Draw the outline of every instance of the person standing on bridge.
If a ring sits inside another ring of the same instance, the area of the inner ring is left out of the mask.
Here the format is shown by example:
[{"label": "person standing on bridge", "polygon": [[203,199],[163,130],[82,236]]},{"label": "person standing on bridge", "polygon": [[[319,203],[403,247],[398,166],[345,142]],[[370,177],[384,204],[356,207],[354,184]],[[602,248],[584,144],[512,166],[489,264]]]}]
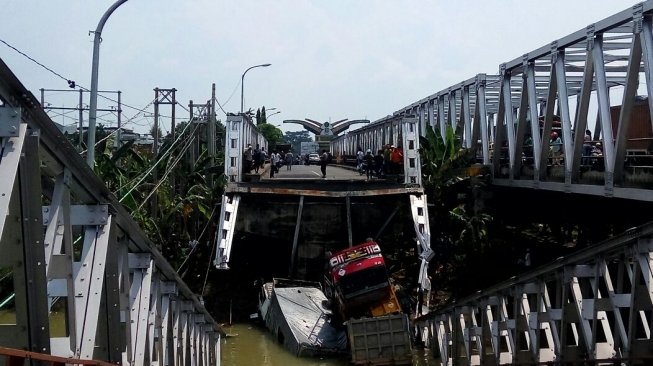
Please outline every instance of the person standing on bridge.
[{"label": "person standing on bridge", "polygon": [[289,151],[285,154],[285,158],[287,170],[291,170],[294,159],[294,157],[291,151]]},{"label": "person standing on bridge", "polygon": [[277,153],[273,150],[270,156],[270,178],[274,178],[275,171],[276,173],[277,171],[277,165],[279,161],[280,157]]},{"label": "person standing on bridge", "polygon": [[259,172],[259,168],[261,167],[261,150],[259,144],[256,144],[256,148],[254,149],[253,156],[253,167],[256,174],[260,173]]},{"label": "person standing on bridge", "polygon": [[245,173],[248,174],[250,173],[253,167],[253,153],[251,144],[248,144],[247,148],[244,152],[245,164]]},{"label": "person standing on bridge", "polygon": [[364,157],[364,163],[367,180],[371,179],[373,174],[372,174],[374,167],[374,157],[372,153],[371,149],[367,149],[366,154]]},{"label": "person standing on bridge", "polygon": [[383,178],[384,176],[384,161],[383,150],[378,150],[376,155],[374,157],[374,167],[377,178]]},{"label": "person standing on bridge", "polygon": [[322,176],[322,178],[326,178],[326,168],[328,161],[328,154],[326,150],[324,148],[320,157],[320,161]]},{"label": "person standing on bridge", "polygon": [[362,166],[364,158],[364,154],[362,148],[359,146],[357,149],[356,157],[357,159],[357,169],[362,176],[363,171]]}]

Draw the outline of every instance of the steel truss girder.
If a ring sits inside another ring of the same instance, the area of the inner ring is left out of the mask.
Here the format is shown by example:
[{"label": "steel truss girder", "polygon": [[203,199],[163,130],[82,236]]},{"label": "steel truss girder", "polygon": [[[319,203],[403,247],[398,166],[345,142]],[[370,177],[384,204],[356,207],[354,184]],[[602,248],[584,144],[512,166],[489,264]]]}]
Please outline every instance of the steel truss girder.
[{"label": "steel truss girder", "polygon": [[427,197],[423,194],[421,195],[411,195],[409,196],[414,226],[417,239],[417,243],[418,255],[420,259],[420,269],[418,281],[422,290],[427,280],[428,263],[433,258],[434,254],[430,246],[430,228],[428,214]]},{"label": "steel truss girder", "polygon": [[425,128],[427,117],[418,110],[414,116],[396,117],[389,116],[382,120],[347,133],[332,140],[330,144],[332,153],[338,155],[355,155],[358,147],[364,150],[370,149],[374,152],[382,150],[385,145],[401,146],[404,152],[404,183],[421,186],[421,164],[419,156],[419,139],[420,131]]},{"label": "steel truss girder", "polygon": [[262,148],[268,149],[268,143],[264,136],[257,129],[251,118],[241,114],[236,116],[227,116],[225,127],[225,175],[230,183],[243,182],[244,165],[243,154],[246,147],[251,144],[253,148],[257,145]]},{"label": "steel truss girder", "polygon": [[[219,363],[219,327],[198,299],[154,247],[125,210],[79,156],[38,105],[36,99],[20,83],[6,66],[0,61],[0,139],[0,254],[0,267],[12,271],[8,281],[15,292],[10,300],[16,313],[16,324],[0,326],[0,345],[33,351],[58,354],[74,358],[92,358],[130,366],[131,351],[142,352],[147,364],[170,365],[185,365],[190,363],[174,363],[174,350],[181,342],[173,336],[174,303],[185,302],[185,312],[196,314],[203,323],[196,328],[196,358],[206,364]],[[150,286],[153,307],[148,306],[145,330],[145,346],[140,348],[141,340],[138,333],[132,335],[130,289],[144,285],[132,285],[128,255],[145,253],[151,257],[154,286]],[[64,314],[67,330],[62,335],[51,332],[48,315],[50,309]],[[19,120],[15,134],[11,127],[17,124],[4,118],[8,115]]]},{"label": "steel truss girder", "polygon": [[597,360],[642,359],[649,356],[649,347],[653,340],[650,327],[653,298],[653,225],[649,224],[589,249],[478,293],[416,320],[428,346],[441,357],[443,365],[452,365],[454,359],[469,365],[517,364],[553,362],[570,363]]},{"label": "steel truss girder", "polygon": [[[501,75],[478,75],[423,98],[395,112],[391,118],[416,115],[423,127],[427,122],[442,132],[447,125],[464,126],[459,135],[465,147],[474,149],[484,165],[492,165],[495,184],[533,188],[543,188],[560,191],[653,201],[653,197],[646,188],[626,187],[629,171],[624,164],[633,108],[640,83],[645,84],[649,110],[653,116],[653,2],[644,2],[596,23],[500,66]],[[584,132],[588,125],[588,112],[590,104],[598,111],[598,121],[594,141],[600,141],[603,147],[604,170],[600,173],[603,179],[599,184],[584,183],[582,161]],[[549,135],[553,125],[553,116],[560,117],[563,143],[562,177],[551,175],[550,168]],[[616,87],[624,87],[619,120],[611,120],[609,92]],[[533,138],[533,158],[524,158],[524,141],[529,133]],[[544,125],[542,129],[535,123],[530,123],[531,129],[527,131],[526,123],[543,119]],[[367,127],[382,123],[389,118],[384,118]]]},{"label": "steel truss girder", "polygon": [[2,238],[10,211],[9,207],[12,194],[17,179],[18,167],[27,129],[26,123],[19,126],[19,132],[18,136],[12,137],[1,137],[0,144],[0,166],[4,172],[3,177],[0,181],[0,238]]},{"label": "steel truss girder", "polygon": [[233,238],[236,227],[238,210],[240,201],[240,196],[238,193],[231,196],[225,193],[222,197],[221,211],[220,215],[218,233],[216,238],[217,242],[217,248],[214,264],[218,269],[229,269],[228,264],[230,259],[230,255],[233,242]]},{"label": "steel truss girder", "polygon": [[[51,343],[57,355],[68,357],[74,356],[93,359],[99,324],[102,296],[97,296],[103,292],[106,263],[106,256],[110,235],[111,219],[106,205],[98,206],[70,206],[70,193],[68,185],[70,177],[69,172],[65,172],[56,178],[51,205],[42,207],[43,223],[46,227],[44,240],[45,270],[48,281],[48,307],[51,311],[54,303],[61,298],[65,298],[68,321],[67,337],[52,338]],[[75,262],[72,233],[73,226],[80,226],[83,234],[83,244],[81,248],[81,260]],[[71,210],[75,212],[71,216]]]},{"label": "steel truss girder", "polygon": [[0,268],[4,269],[3,288],[13,290],[12,297],[0,299],[5,303],[13,302],[16,324],[4,325],[0,328],[0,344],[21,348],[25,347],[47,353],[51,348],[49,336],[49,330],[44,253],[39,250],[42,246],[40,203],[41,189],[39,173],[39,134],[20,121],[6,121],[8,110],[12,116],[21,116],[20,110],[12,109],[5,106],[0,114],[0,143],[0,171],[4,172],[0,184],[0,260]]},{"label": "steel truss girder", "polygon": [[419,153],[419,133],[417,120],[408,118],[403,118],[402,123],[403,131],[402,135],[403,139],[402,143],[404,155],[403,157],[404,161],[404,183],[421,187],[421,163]]}]

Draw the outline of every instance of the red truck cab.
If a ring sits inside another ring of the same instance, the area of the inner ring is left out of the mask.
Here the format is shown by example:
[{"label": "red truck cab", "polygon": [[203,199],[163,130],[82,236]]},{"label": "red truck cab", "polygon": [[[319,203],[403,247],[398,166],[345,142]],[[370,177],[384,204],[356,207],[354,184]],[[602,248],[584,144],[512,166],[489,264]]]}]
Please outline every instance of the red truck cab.
[{"label": "red truck cab", "polygon": [[377,243],[368,241],[364,243],[335,253],[329,260],[329,272],[332,288],[332,296],[337,304],[338,310],[344,321],[350,317],[373,316],[378,316],[395,313],[401,311],[393,287],[390,282],[381,249]]}]

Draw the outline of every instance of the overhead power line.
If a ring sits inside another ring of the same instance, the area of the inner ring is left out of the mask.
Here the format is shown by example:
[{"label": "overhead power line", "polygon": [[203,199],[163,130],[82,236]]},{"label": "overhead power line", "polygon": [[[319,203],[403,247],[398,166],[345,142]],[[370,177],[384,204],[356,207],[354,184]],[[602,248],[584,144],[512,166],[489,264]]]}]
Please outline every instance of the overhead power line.
[{"label": "overhead power line", "polygon": [[[0,43],[1,42],[18,53],[41,67],[56,76],[67,82],[68,85],[71,89],[78,88],[85,91],[90,92],[90,90],[71,79],[67,78],[33,58],[9,43],[2,39],[0,39]],[[128,108],[141,112],[146,112],[145,110],[135,107],[121,101],[121,105]],[[118,101],[100,94],[99,96],[114,103],[118,103]]]}]

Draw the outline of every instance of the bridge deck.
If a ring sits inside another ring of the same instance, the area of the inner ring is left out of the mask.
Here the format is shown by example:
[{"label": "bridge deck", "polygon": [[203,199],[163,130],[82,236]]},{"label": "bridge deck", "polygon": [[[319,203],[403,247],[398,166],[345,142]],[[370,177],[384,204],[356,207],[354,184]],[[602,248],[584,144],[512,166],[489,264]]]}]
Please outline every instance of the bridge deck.
[{"label": "bridge deck", "polygon": [[368,180],[366,175],[358,173],[353,167],[342,165],[328,165],[327,170],[327,177],[323,179],[319,165],[293,165],[289,171],[286,166],[282,166],[272,179],[269,174],[270,165],[266,165],[264,169],[259,170],[259,174],[246,174],[247,182],[230,183],[225,190],[229,193],[252,193],[314,196],[331,197],[364,196],[423,193],[422,188],[406,186],[403,182],[403,175],[389,175],[384,178],[373,177]]}]

